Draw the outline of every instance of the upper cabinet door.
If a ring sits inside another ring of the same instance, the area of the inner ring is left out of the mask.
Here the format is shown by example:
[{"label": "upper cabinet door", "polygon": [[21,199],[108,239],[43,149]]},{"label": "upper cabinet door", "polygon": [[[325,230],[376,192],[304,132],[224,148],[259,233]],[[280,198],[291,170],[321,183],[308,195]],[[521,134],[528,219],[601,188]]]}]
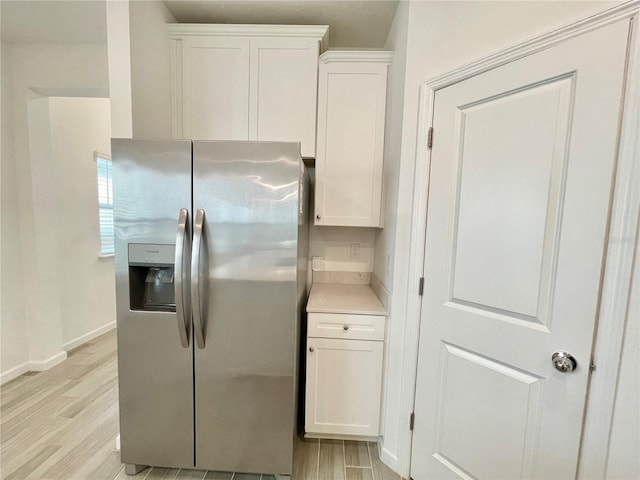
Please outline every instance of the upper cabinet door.
[{"label": "upper cabinet door", "polygon": [[306,157],[315,157],[317,87],[319,44],[318,39],[308,38],[292,38],[258,37],[251,39],[250,115],[249,138],[257,140],[301,142],[301,156]]},{"label": "upper cabinet door", "polygon": [[182,66],[176,65],[178,73],[182,69],[182,101],[175,104],[178,110],[182,102],[182,132],[177,128],[177,137],[199,140],[249,140],[249,48],[250,42],[248,38],[238,37],[216,37],[194,36],[181,39],[182,51]]},{"label": "upper cabinet door", "polygon": [[387,67],[391,59],[391,52],[328,52],[321,56],[319,71],[318,115],[318,137],[316,164],[315,224],[319,225],[381,227],[381,203]]},{"label": "upper cabinet door", "polygon": [[226,25],[204,24],[171,24],[168,28],[171,48],[172,70],[172,130],[174,138],[186,138],[198,140],[258,140],[300,142],[302,157],[315,157],[318,55],[326,48],[327,25]]}]

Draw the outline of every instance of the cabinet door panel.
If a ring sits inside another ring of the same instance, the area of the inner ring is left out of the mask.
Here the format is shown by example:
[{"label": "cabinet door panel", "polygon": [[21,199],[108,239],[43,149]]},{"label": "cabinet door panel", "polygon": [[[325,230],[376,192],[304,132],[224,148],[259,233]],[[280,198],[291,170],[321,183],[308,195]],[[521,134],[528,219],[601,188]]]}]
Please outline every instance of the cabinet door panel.
[{"label": "cabinet door panel", "polygon": [[305,429],[307,433],[316,433],[371,436],[377,436],[379,432],[379,423],[383,342],[309,338],[307,348],[306,410],[305,415]]},{"label": "cabinet door panel", "polygon": [[250,127],[250,138],[256,140],[301,142],[301,153],[303,157],[315,157],[315,151],[318,53],[319,45],[316,39],[282,38],[252,38],[251,44]]},{"label": "cabinet door panel", "polygon": [[183,84],[183,137],[199,140],[249,140],[249,101],[247,93],[249,89],[249,38],[189,37],[182,40]]},{"label": "cabinet door panel", "polygon": [[386,84],[386,64],[367,64],[337,63],[320,66],[318,109],[318,125],[316,209],[316,224],[323,225],[358,226],[380,226],[380,206],[381,200]]}]

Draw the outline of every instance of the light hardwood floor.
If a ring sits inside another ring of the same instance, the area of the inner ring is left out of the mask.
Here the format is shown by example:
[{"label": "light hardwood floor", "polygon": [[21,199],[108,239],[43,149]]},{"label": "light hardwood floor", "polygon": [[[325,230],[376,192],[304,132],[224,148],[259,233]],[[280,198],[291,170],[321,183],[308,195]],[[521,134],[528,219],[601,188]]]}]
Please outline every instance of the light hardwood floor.
[{"label": "light hardwood floor", "polygon": [[[115,439],[118,433],[118,401],[116,342],[115,331],[111,331],[69,353],[68,360],[45,372],[26,374],[2,386],[0,390],[0,478],[4,480],[34,479],[39,480],[173,480],[261,480],[261,475],[236,474],[182,469],[148,468],[135,476],[126,476],[115,447]],[[398,476],[379,461],[376,445],[372,443],[326,440],[298,440],[295,446],[293,480],[400,480]],[[262,480],[273,478],[263,475]]]}]

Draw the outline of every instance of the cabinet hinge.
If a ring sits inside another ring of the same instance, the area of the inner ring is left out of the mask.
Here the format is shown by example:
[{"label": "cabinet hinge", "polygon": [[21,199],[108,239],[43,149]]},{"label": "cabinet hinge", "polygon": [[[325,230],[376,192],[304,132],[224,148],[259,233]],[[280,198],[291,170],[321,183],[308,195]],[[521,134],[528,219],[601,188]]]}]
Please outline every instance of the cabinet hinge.
[{"label": "cabinet hinge", "polygon": [[414,424],[415,416],[413,412],[412,412],[410,416],[410,430],[413,431],[414,429]]},{"label": "cabinet hinge", "polygon": [[594,361],[590,362],[589,367],[589,372],[593,372],[596,368],[596,365],[592,362]]},{"label": "cabinet hinge", "polygon": [[428,148],[432,148],[433,144],[433,127],[429,127],[428,131],[427,140],[427,146]]},{"label": "cabinet hinge", "polygon": [[419,280],[419,295],[422,296],[424,291],[424,277],[421,277]]}]

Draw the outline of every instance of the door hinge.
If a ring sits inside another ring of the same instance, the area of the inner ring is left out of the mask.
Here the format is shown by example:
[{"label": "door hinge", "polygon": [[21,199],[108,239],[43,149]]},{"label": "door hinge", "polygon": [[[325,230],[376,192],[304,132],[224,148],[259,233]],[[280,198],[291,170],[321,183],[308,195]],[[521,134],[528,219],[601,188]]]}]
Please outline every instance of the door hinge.
[{"label": "door hinge", "polygon": [[427,140],[427,146],[428,148],[432,148],[433,144],[433,127],[429,127],[428,131]]},{"label": "door hinge", "polygon": [[410,430],[413,431],[414,429],[414,424],[415,416],[413,412],[412,412],[410,416]]},{"label": "door hinge", "polygon": [[422,296],[424,291],[424,277],[421,277],[419,280],[419,295]]},{"label": "door hinge", "polygon": [[596,368],[596,365],[592,362],[594,361],[590,362],[589,366],[588,369],[589,367],[589,372],[593,372]]}]

